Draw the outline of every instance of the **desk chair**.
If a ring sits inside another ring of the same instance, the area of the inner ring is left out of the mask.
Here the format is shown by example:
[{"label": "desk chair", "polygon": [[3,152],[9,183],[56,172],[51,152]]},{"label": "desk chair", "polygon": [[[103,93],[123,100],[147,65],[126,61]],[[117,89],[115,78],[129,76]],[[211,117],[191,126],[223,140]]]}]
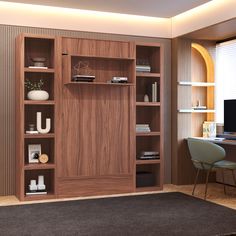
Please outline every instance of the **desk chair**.
[{"label": "desk chair", "polygon": [[236,186],[236,179],[234,174],[234,170],[236,170],[236,162],[233,162],[225,160],[225,150],[221,147],[220,146],[210,142],[194,138],[188,138],[187,140],[189,151],[190,151],[191,159],[194,165],[197,170],[194,186],[192,193],[193,196],[197,183],[198,177],[200,170],[203,170],[207,172],[206,179],[206,183],[204,199],[206,200],[209,175],[211,171],[215,171],[217,168],[222,169],[222,178],[224,187],[224,191],[226,194],[226,190],[224,180],[224,170],[228,170],[232,171],[233,178],[235,186]]}]

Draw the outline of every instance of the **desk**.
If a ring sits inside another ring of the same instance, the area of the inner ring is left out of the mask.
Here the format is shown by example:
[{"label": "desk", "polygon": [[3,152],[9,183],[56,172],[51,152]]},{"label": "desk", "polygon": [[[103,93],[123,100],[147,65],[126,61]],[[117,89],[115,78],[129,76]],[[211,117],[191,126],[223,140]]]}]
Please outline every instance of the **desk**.
[{"label": "desk", "polygon": [[[223,147],[225,149],[226,155],[226,160],[232,161],[236,162],[236,140],[227,140],[229,139],[220,140],[217,138],[208,138],[194,137],[207,141],[212,142]],[[234,182],[232,178],[232,174],[231,171],[225,171],[225,183],[230,185],[234,185]],[[216,171],[216,182],[223,183],[222,179],[222,175],[220,171]]]}]

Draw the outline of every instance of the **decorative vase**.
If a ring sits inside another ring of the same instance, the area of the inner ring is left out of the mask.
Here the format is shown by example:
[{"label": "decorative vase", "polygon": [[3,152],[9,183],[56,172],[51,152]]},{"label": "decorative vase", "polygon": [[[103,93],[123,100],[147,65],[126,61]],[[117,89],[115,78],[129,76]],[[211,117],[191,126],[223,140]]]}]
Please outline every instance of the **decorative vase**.
[{"label": "decorative vase", "polygon": [[40,101],[44,100],[48,100],[49,96],[48,92],[43,90],[33,90],[29,92],[28,93],[27,95],[28,99],[33,100],[42,100]]}]

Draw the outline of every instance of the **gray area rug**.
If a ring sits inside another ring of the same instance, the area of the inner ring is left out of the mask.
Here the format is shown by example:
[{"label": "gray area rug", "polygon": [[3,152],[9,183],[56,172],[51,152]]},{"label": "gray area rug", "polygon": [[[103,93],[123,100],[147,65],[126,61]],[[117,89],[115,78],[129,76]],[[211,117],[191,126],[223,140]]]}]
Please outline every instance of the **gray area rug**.
[{"label": "gray area rug", "polygon": [[183,236],[212,235],[235,235],[236,229],[236,211],[222,206],[180,193],[162,193],[156,194],[138,196],[116,197],[103,199],[83,200],[50,203],[23,205],[18,206],[0,207],[0,236],[15,235],[40,235],[49,236],[54,235],[59,236],[96,235],[100,236],[133,235],[137,236],[162,235],[179,235]]}]

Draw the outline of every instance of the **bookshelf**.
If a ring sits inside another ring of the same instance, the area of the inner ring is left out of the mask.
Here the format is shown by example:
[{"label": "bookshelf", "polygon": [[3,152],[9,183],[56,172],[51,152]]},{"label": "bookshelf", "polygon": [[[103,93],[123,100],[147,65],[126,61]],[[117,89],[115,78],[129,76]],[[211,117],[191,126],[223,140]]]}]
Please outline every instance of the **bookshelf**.
[{"label": "bookshelf", "polygon": [[[162,47],[160,44],[136,44],[136,163],[136,192],[147,191],[152,191],[162,189],[163,185],[163,151],[162,144],[163,140],[162,123],[162,104],[163,100],[162,95],[163,74],[162,67],[163,56]],[[153,152],[158,155],[153,159],[139,159],[143,152]],[[150,130],[143,132],[138,132],[137,124],[143,124],[149,127]],[[155,93],[152,88],[153,84],[157,85]],[[148,95],[148,101],[145,101],[145,95]],[[141,71],[143,67],[144,71]],[[153,99],[153,93],[155,94]]]},{"label": "bookshelf", "polygon": [[[55,197],[55,182],[56,166],[55,135],[56,137],[55,120],[56,99],[55,92],[56,81],[55,66],[55,50],[56,38],[51,36],[24,34],[20,34],[16,39],[16,123],[16,148],[17,152],[16,159],[16,179],[17,187],[16,192],[18,199],[23,200],[45,199]],[[41,79],[43,82],[43,88],[49,95],[49,100],[32,100],[28,99],[27,94],[30,90],[25,87],[26,80],[32,83],[38,83]],[[42,112],[42,123],[45,127],[44,121],[47,117],[51,119],[51,128],[49,133],[41,134],[29,134],[25,132],[29,129],[29,124],[34,124],[34,130],[36,130],[36,116],[37,112]],[[49,159],[48,163],[44,164],[38,163],[31,163],[30,160],[29,145],[40,145],[42,154],[48,155]],[[29,186],[32,179],[38,181],[38,176],[43,176],[47,194],[27,195],[30,191]],[[34,67],[34,58],[44,58],[44,66],[40,66],[43,68]]]}]

